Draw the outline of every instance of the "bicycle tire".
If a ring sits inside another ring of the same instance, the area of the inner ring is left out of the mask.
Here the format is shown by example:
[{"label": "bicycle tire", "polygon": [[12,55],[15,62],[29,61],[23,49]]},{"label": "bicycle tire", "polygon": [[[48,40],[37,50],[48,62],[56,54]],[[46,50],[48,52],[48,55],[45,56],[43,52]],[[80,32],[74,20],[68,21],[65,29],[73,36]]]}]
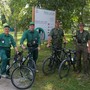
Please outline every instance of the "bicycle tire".
[{"label": "bicycle tire", "polygon": [[62,61],[59,67],[59,71],[58,71],[60,79],[64,78],[64,77],[68,76],[68,75],[70,68],[70,64],[69,60],[66,59]]},{"label": "bicycle tire", "polygon": [[[6,70],[6,74],[10,76],[9,78],[11,78],[11,75],[14,69],[20,66],[20,64],[17,60],[16,62],[14,61],[9,63],[11,64],[9,65],[7,65]],[[10,60],[11,60],[11,59],[10,58]]]},{"label": "bicycle tire", "polygon": [[44,60],[42,67],[42,72],[46,75],[47,75],[51,74],[55,72],[55,63],[52,57],[53,56],[49,57],[48,58]]},{"label": "bicycle tire", "polygon": [[19,89],[27,89],[31,87],[34,82],[34,75],[32,69],[29,68],[25,66],[20,66],[22,67],[16,67],[18,68],[14,69],[11,75],[11,81],[14,86]]},{"label": "bicycle tire", "polygon": [[27,63],[27,66],[32,69],[32,70],[34,74],[35,77],[36,73],[36,65],[34,60],[33,59],[29,59]]}]

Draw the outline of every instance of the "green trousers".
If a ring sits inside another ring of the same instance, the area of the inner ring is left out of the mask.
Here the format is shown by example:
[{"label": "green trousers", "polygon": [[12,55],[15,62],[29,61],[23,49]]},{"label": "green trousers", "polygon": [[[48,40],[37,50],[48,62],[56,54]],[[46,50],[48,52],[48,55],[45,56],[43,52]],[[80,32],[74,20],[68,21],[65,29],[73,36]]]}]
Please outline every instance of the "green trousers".
[{"label": "green trousers", "polygon": [[80,73],[82,68],[84,72],[84,73],[88,73],[88,68],[89,70],[88,66],[89,67],[88,54],[88,49],[86,45],[77,45],[76,48],[77,54],[76,52],[77,64],[77,69]]},{"label": "green trousers", "polygon": [[[29,57],[32,57],[35,63],[36,63],[36,62],[38,58],[38,49],[37,49],[32,52],[31,51],[32,50],[28,49],[30,54],[30,52],[31,52],[31,56]],[[33,49],[34,49],[34,48],[33,47]]]},{"label": "green trousers", "polygon": [[9,66],[9,59],[8,58],[10,57],[10,53],[6,50],[2,49],[0,49],[0,53],[1,61],[1,74],[6,74],[9,72],[6,73],[6,68],[8,64]]}]

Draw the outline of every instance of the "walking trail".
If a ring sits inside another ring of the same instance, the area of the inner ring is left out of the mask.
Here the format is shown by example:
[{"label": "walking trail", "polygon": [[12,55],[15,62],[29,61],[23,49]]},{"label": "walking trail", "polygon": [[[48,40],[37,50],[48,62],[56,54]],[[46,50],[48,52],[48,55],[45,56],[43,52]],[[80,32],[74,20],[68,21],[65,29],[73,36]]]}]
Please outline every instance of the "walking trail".
[{"label": "walking trail", "polygon": [[[13,86],[10,79],[2,78],[0,80],[0,90],[19,90]],[[30,90],[32,89],[28,89],[26,90]]]}]

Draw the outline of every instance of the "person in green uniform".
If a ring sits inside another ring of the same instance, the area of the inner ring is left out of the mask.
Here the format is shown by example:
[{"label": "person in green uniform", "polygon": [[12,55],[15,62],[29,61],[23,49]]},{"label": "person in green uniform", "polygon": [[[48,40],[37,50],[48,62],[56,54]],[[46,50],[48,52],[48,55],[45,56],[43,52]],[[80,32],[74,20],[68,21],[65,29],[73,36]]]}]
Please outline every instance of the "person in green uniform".
[{"label": "person in green uniform", "polygon": [[35,26],[34,22],[30,22],[29,27],[29,29],[24,32],[20,41],[20,44],[24,50],[25,48],[25,46],[23,44],[26,38],[27,42],[27,46],[30,53],[30,48],[34,48],[32,49],[38,48],[32,52],[32,55],[33,59],[35,62],[36,63],[38,56],[38,51],[40,48],[40,41],[41,43],[39,34],[35,29],[34,31]]},{"label": "person in green uniform", "polygon": [[55,23],[55,28],[52,29],[49,34],[47,47],[49,47],[52,42],[52,46],[54,46],[58,48],[59,49],[63,48],[62,47],[63,40],[64,38],[64,42],[67,42],[65,37],[64,34],[63,30],[60,28],[60,21],[57,20]]},{"label": "person in green uniform", "polygon": [[10,51],[11,45],[15,48],[16,52],[18,52],[18,48],[16,47],[16,43],[13,38],[13,36],[9,34],[10,27],[7,23],[7,25],[4,25],[4,33],[1,33],[0,36],[0,51],[1,65],[1,76],[3,77],[7,77],[8,74],[9,76],[9,70],[7,73],[6,70],[7,65],[11,65],[10,64],[9,62],[11,61],[7,58],[10,58],[10,53],[11,49]]},{"label": "person in green uniform", "polygon": [[[88,51],[90,54],[90,35],[88,31],[84,30],[84,24],[81,22],[79,25],[79,30],[76,31],[76,39],[77,41],[76,46],[76,50],[77,64],[77,73],[78,73],[82,72],[80,71],[83,70],[84,74],[88,74],[89,70],[88,72],[88,65],[89,63],[87,57],[88,59]],[[81,59],[83,55],[83,59],[81,64]],[[88,48],[87,46],[88,43]],[[82,64],[83,64],[83,65],[82,66]]]}]

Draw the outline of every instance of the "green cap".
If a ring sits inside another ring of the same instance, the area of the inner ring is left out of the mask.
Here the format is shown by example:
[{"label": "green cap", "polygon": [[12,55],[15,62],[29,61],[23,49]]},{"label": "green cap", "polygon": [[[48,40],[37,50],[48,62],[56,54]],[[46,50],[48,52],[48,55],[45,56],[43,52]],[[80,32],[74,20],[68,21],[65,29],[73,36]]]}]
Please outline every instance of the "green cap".
[{"label": "green cap", "polygon": [[10,28],[10,26],[6,23],[3,24],[4,29],[6,27]]},{"label": "green cap", "polygon": [[34,22],[30,22],[29,26],[30,25],[34,25],[35,23]]}]

